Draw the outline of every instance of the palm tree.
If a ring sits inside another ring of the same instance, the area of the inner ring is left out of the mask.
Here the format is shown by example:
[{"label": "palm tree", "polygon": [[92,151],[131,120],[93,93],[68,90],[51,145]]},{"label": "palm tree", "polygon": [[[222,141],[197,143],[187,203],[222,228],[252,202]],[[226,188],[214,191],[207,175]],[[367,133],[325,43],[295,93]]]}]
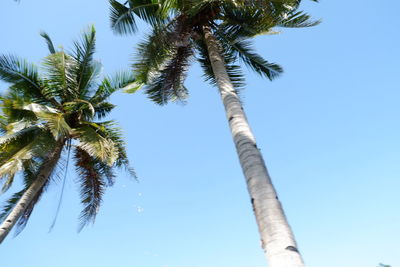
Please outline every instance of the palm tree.
[{"label": "palm tree", "polygon": [[57,173],[57,165],[62,163],[63,152],[67,152],[67,162],[72,151],[76,171],[79,178],[81,201],[84,207],[80,217],[80,229],[94,220],[102,201],[102,196],[106,187],[112,185],[116,176],[114,172],[116,167],[126,167],[130,173],[134,174],[130,168],[121,133],[114,121],[97,121],[105,117],[115,106],[106,101],[112,93],[132,82],[134,77],[129,73],[120,73],[111,78],[105,78],[99,83],[100,64],[93,59],[95,48],[95,30],[92,26],[89,31],[85,32],[80,41],[74,42],[74,49],[70,53],[55,49],[51,40],[45,32],[41,34],[46,40],[50,53],[44,60],[44,73],[40,74],[37,67],[13,55],[0,55],[0,79],[10,84],[9,88],[0,98],[0,128],[2,135],[0,139],[0,178],[5,179],[3,191],[8,190],[18,172],[23,175],[24,188],[12,196],[4,206],[0,214],[0,244],[13,227],[17,226],[18,233],[24,228],[35,206],[40,199],[44,191],[52,182]]},{"label": "palm tree", "polygon": [[152,31],[143,42],[139,44],[134,69],[137,80],[145,85],[145,91],[152,100],[162,105],[170,101],[183,100],[188,96],[188,90],[183,84],[193,57],[201,64],[206,80],[217,86],[220,92],[233,138],[244,174],[260,233],[262,245],[271,267],[299,267],[304,265],[292,232],[284,213],[247,120],[237,92],[243,85],[243,78],[236,62],[240,60],[257,73],[272,80],[283,71],[279,65],[268,62],[254,51],[250,40],[253,36],[272,32],[274,27],[307,27],[317,25],[317,21],[310,21],[309,15],[298,10],[300,0],[163,0],[128,0],[123,4],[115,0],[110,0],[111,8],[111,24],[115,32],[119,34],[133,33],[137,31],[136,18],[140,18],[151,25]]}]

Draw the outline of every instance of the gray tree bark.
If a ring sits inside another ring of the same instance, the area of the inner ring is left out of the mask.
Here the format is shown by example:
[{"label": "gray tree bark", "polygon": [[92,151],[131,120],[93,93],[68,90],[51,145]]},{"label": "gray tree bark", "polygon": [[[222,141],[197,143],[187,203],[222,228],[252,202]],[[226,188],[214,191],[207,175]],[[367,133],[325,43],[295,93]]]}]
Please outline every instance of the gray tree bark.
[{"label": "gray tree bark", "polygon": [[57,163],[60,158],[64,145],[64,140],[61,140],[56,143],[56,145],[54,149],[45,159],[43,164],[40,169],[39,173],[36,179],[23,194],[13,209],[0,226],[0,243],[2,243],[24,212],[29,205],[36,196],[40,190],[45,185],[57,164]]},{"label": "gray tree bark", "polygon": [[264,160],[256,144],[255,138],[251,130],[239,98],[227,73],[223,57],[220,52],[220,45],[213,35],[209,27],[203,27],[204,34],[212,67],[223,102],[233,138],[247,185],[261,238],[262,247],[267,258],[270,267],[304,267],[304,263],[300,254],[292,231],[285,216],[284,212],[265,165]]}]

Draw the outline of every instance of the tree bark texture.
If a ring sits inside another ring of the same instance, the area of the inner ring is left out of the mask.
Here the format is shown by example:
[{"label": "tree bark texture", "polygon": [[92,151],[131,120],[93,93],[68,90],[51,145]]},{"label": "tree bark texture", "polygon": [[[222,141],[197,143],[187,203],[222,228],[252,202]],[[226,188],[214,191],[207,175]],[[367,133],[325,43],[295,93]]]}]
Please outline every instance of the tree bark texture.
[{"label": "tree bark texture", "polygon": [[221,56],[220,45],[213,35],[209,27],[203,27],[204,35],[212,67],[223,102],[233,138],[247,185],[261,238],[262,247],[267,258],[270,267],[305,267],[301,255],[298,250],[294,236],[285,216],[284,212],[268,173],[262,155],[257,147],[255,138],[250,128],[240,100],[227,73],[223,57]]},{"label": "tree bark texture", "polygon": [[45,185],[56,166],[59,159],[60,159],[61,155],[64,145],[64,140],[61,140],[56,143],[54,150],[48,155],[44,161],[35,180],[23,194],[10,213],[3,222],[0,226],[0,243],[2,243],[24,212],[29,205]]}]

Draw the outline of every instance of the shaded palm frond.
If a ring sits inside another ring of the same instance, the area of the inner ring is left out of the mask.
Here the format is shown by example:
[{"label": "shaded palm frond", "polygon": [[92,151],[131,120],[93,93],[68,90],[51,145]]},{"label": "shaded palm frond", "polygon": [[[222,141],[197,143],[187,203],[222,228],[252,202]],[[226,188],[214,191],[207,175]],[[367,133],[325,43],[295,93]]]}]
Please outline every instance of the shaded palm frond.
[{"label": "shaded palm frond", "polygon": [[92,103],[89,101],[84,100],[80,99],[76,99],[73,101],[64,103],[63,106],[65,113],[70,114],[79,114],[79,118],[86,120],[90,120],[94,118],[96,112],[94,107]]},{"label": "shaded palm frond", "polygon": [[42,31],[40,34],[45,40],[48,47],[48,49],[51,54],[55,54],[56,52],[56,50],[50,37],[46,32]]},{"label": "shaded palm frond", "polygon": [[0,222],[3,222],[4,220],[14,208],[17,203],[22,196],[25,191],[25,189],[13,194],[5,203],[2,207],[1,209],[0,216]]},{"label": "shaded palm frond", "polygon": [[218,26],[217,34],[226,36],[232,39],[249,38],[253,37],[257,35],[271,32],[272,28],[276,26],[278,20],[282,16],[276,16],[271,13],[271,11],[264,11],[261,9],[252,8],[251,6],[247,6],[240,8],[233,8],[230,6],[222,6],[222,22]]},{"label": "shaded palm frond", "polygon": [[145,89],[148,96],[153,101],[158,104],[163,105],[171,101],[182,101],[187,98],[188,92],[186,88],[183,83],[184,83],[190,63],[191,58],[194,52],[191,46],[182,46],[176,48],[175,54],[170,58],[164,67],[158,71],[158,75],[151,80]]},{"label": "shaded palm frond", "polygon": [[0,134],[5,134],[7,131],[7,121],[6,117],[0,114]]},{"label": "shaded palm frond", "polygon": [[108,102],[104,102],[104,101],[98,104],[94,107],[95,111],[95,113],[98,119],[102,119],[108,115],[115,107],[116,106]]},{"label": "shaded palm frond", "polygon": [[92,157],[87,151],[82,149],[78,147],[75,151],[74,157],[75,161],[76,170],[78,174],[81,191],[80,193],[82,205],[83,203],[84,207],[80,215],[80,219],[79,232],[85,226],[90,223],[94,223],[97,214],[101,204],[104,192],[106,185],[103,180],[102,173],[102,167],[105,167],[101,163]]},{"label": "shaded palm frond", "polygon": [[235,57],[239,57],[245,64],[258,74],[266,77],[271,80],[279,76],[283,71],[282,67],[275,63],[271,63],[266,60],[253,50],[251,42],[247,41],[232,41],[228,40],[222,36],[225,41],[229,42],[230,47]]},{"label": "shaded palm frond", "polygon": [[172,6],[174,5],[174,1],[170,0],[130,0],[123,4],[115,0],[109,0],[110,8],[111,14],[110,14],[111,26],[115,33],[120,34],[128,34],[137,32],[137,27],[135,17],[136,16],[150,24],[155,25],[162,22],[167,19]]},{"label": "shaded palm frond", "polygon": [[135,19],[133,14],[129,8],[119,2],[115,0],[110,0],[110,16],[111,26],[114,32],[120,34],[124,34],[135,33],[137,29],[137,27]]},{"label": "shaded palm frond", "polygon": [[301,11],[297,11],[299,12],[292,12],[285,16],[281,19],[277,26],[288,28],[297,28],[312,27],[317,25],[321,23],[321,21],[319,20],[312,20],[310,15]]},{"label": "shaded palm frond", "polygon": [[146,84],[155,72],[161,68],[170,57],[172,53],[171,51],[173,48],[173,44],[176,40],[172,37],[174,36],[171,32],[172,24],[168,25],[165,25],[153,27],[152,32],[141,42],[138,45],[133,66],[133,70],[136,76],[137,82]]}]

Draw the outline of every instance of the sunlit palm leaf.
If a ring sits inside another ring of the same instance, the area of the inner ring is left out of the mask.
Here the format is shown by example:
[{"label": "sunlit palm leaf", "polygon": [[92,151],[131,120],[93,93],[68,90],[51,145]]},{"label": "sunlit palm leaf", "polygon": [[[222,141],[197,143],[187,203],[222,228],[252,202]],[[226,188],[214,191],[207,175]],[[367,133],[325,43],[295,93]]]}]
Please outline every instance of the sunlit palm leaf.
[{"label": "sunlit palm leaf", "polygon": [[111,139],[101,136],[97,130],[90,126],[83,126],[76,128],[74,133],[80,142],[78,147],[85,151],[91,156],[105,162],[110,166],[114,164],[118,157],[118,152],[113,141]]}]

